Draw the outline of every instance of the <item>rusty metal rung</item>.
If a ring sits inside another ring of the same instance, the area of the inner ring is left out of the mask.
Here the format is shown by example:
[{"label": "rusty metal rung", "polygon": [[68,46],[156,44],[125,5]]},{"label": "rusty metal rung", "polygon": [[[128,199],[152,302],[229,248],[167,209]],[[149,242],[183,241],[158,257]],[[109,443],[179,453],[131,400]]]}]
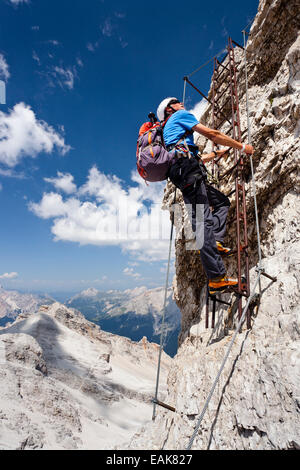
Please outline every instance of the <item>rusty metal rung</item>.
[{"label": "rusty metal rung", "polygon": [[226,74],[222,81],[219,83],[218,84],[217,79],[215,80],[216,84],[215,88],[218,90],[225,82],[228,77],[227,78]]},{"label": "rusty metal rung", "polygon": [[231,306],[231,303],[229,302],[227,302],[223,300],[219,299],[214,295],[209,294],[209,298],[213,301],[223,304],[230,306]]},{"label": "rusty metal rung", "polygon": [[222,59],[221,61],[217,61],[220,62],[222,64],[225,60],[228,55],[228,52],[226,52],[226,53]]},{"label": "rusty metal rung", "polygon": [[176,409],[173,407],[162,402],[157,399],[153,398],[152,401],[155,404],[165,408],[173,412],[176,412]]},{"label": "rusty metal rung", "polygon": [[230,124],[232,123],[229,120],[222,111],[219,107],[219,106],[215,104],[216,109],[217,108],[215,112],[215,114],[219,113],[222,117],[223,115],[223,119],[222,123],[226,121]]},{"label": "rusty metal rung", "polygon": [[230,87],[230,83],[223,91],[219,96],[215,97],[215,99],[219,99],[217,100],[221,99],[221,98]]},{"label": "rusty metal rung", "polygon": [[260,271],[261,275],[265,276],[266,277],[274,282],[277,282],[277,277],[274,277],[268,274],[263,271]]},{"label": "rusty metal rung", "polygon": [[244,47],[242,46],[232,39],[231,38],[232,43],[236,44],[235,45],[243,50],[244,50]]},{"label": "rusty metal rung", "polygon": [[221,70],[218,74],[217,70],[219,69],[217,69],[213,78],[216,81],[218,81],[221,76],[223,75],[225,69],[225,74],[224,78],[225,76],[226,78],[229,73],[229,70],[226,66],[225,68],[222,64],[223,70]]},{"label": "rusty metal rung", "polygon": [[226,66],[222,64],[224,63],[220,62],[217,58],[216,60],[217,64],[224,68],[225,69],[229,70],[227,64]]},{"label": "rusty metal rung", "polygon": [[225,102],[221,108],[218,107],[218,111],[217,112],[221,113],[221,112],[225,106],[226,106],[228,102],[231,98],[230,95],[225,101]]},{"label": "rusty metal rung", "polygon": [[235,189],[230,192],[231,193],[226,194],[226,197],[230,197],[231,195],[235,193],[236,190]]}]

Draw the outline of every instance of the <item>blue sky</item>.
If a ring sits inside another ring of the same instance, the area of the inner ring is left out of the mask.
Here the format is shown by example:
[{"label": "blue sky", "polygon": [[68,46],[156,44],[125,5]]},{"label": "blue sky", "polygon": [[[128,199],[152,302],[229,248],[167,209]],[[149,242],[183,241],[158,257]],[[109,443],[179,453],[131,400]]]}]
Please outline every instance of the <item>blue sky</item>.
[{"label": "blue sky", "polygon": [[[0,0],[0,78],[6,82],[6,105],[0,105],[0,202],[1,213],[0,254],[0,282],[5,288],[36,291],[76,291],[92,287],[102,290],[131,288],[142,285],[153,287],[164,285],[168,240],[144,239],[133,236],[150,226],[162,225],[164,237],[169,234],[169,221],[166,213],[159,215],[163,184],[145,185],[135,172],[135,150],[138,130],[150,111],[155,111],[159,102],[167,96],[183,96],[183,78],[225,48],[228,35],[242,43],[242,30],[256,14],[258,2],[253,0],[205,3],[194,0],[183,2],[167,0],[156,4],[137,1],[73,0]],[[212,71],[210,64],[193,76],[193,81],[205,94],[208,90]],[[131,239],[115,234],[115,223],[120,224],[118,210],[124,208],[130,228]],[[187,89],[187,108],[192,109],[200,100],[199,95]]]}]

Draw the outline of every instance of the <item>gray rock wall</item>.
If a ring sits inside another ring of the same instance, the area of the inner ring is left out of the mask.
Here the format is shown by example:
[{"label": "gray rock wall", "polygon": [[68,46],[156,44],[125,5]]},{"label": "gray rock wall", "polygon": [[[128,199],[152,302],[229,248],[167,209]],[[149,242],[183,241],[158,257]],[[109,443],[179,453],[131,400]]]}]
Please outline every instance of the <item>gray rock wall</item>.
[{"label": "gray rock wall", "polygon": [[[255,152],[253,158],[255,172],[262,250],[262,265],[269,274],[278,277],[275,284],[262,276],[260,304],[253,309],[251,330],[243,329],[238,335],[193,445],[193,449],[285,449],[300,448],[300,350],[299,267],[300,263],[299,220],[300,211],[299,204],[300,96],[300,74],[299,1],[261,0],[247,45],[251,134]],[[232,337],[237,320],[234,308],[230,317],[226,308],[217,307],[215,329],[205,329],[205,278],[197,252],[185,250],[187,243],[181,236],[183,227],[188,225],[187,213],[175,217],[176,233],[176,276],[173,283],[174,295],[182,314],[182,327],[179,351],[168,377],[168,395],[165,402],[176,407],[176,414],[161,409],[154,425],[150,425],[135,436],[131,444],[133,448],[185,449],[188,443]],[[246,162],[248,230],[250,253],[250,270],[252,287],[257,275],[255,269],[258,259],[250,165]],[[240,108],[242,131],[247,128],[245,85],[242,49],[235,48],[236,60],[241,62],[239,69]],[[165,192],[164,207],[169,207],[174,197],[174,188],[169,182]],[[236,238],[234,225],[229,225],[226,244],[234,246]],[[200,137],[197,143],[203,152],[211,151],[211,143]],[[211,110],[209,107],[202,118],[204,125],[212,127]],[[229,276],[236,273],[235,259],[226,261]],[[227,193],[232,189],[233,179],[226,179],[220,189]],[[231,197],[232,202],[229,219],[234,215],[235,203]],[[182,199],[179,193],[176,200],[184,208]],[[227,133],[229,125],[223,125],[223,132]],[[227,161],[225,169],[233,162]],[[230,300],[228,293],[224,298]]]}]

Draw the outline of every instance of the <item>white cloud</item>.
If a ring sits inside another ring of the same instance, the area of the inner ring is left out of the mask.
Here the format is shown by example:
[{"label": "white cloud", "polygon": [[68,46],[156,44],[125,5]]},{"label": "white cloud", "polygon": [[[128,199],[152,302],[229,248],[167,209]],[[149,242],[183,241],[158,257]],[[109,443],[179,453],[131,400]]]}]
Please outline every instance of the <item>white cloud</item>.
[{"label": "white cloud", "polygon": [[126,48],[128,46],[128,42],[123,39],[122,37],[119,37],[119,41],[122,48]]},{"label": "white cloud", "polygon": [[61,43],[57,40],[48,40],[47,43],[52,45],[55,46],[59,46],[60,44]]},{"label": "white cloud", "polygon": [[115,25],[114,25],[112,20],[109,16],[108,19],[107,17],[102,25],[100,25],[100,27],[101,31],[104,36],[111,37],[113,34],[113,30],[115,29]]},{"label": "white cloud", "polygon": [[71,204],[67,205],[64,203],[61,195],[52,192],[44,194],[42,199],[39,204],[30,203],[30,208],[37,216],[41,218],[46,219],[54,217],[56,218],[62,216],[66,216],[68,213],[68,207]]},{"label": "white cloud", "polygon": [[119,26],[118,24],[120,20],[124,19],[126,16],[126,14],[121,12],[115,12],[113,17],[107,17],[104,22],[100,25],[100,29],[102,33],[103,36],[108,37],[112,37],[116,35],[118,35],[118,40],[122,48],[124,48],[128,46],[128,42],[121,36],[118,34]]},{"label": "white cloud", "polygon": [[0,56],[0,77],[6,81],[8,80],[10,76],[9,69],[8,65],[3,55],[1,53]]},{"label": "white cloud", "polygon": [[75,184],[73,183],[73,179],[74,179],[72,175],[68,173],[62,173],[58,171],[57,173],[57,177],[55,178],[44,178],[45,181],[50,183],[54,185],[57,190],[61,190],[68,194],[71,194],[75,192],[77,188]]},{"label": "white cloud", "polygon": [[117,18],[122,19],[126,17],[126,13],[119,11],[115,11],[114,14]]},{"label": "white cloud", "polygon": [[10,168],[8,169],[4,169],[0,167],[0,175],[7,177],[15,178],[20,179],[25,179],[26,177],[24,173],[22,172],[17,172]]},{"label": "white cloud", "polygon": [[[169,212],[160,210],[165,182],[146,186],[144,182],[136,173],[131,174],[134,185],[127,187],[116,175],[106,175],[93,166],[90,171],[86,182],[78,188],[76,194],[69,197],[53,192],[44,194],[39,203],[29,203],[29,209],[39,217],[45,219],[53,219],[52,231],[55,241],[63,240],[78,243],[84,245],[89,244],[101,246],[108,245],[119,245],[123,252],[132,254],[136,260],[154,261],[168,258],[168,243],[170,232],[170,223]],[[69,179],[72,184],[73,179]]]},{"label": "white cloud", "polygon": [[41,65],[41,63],[40,59],[35,51],[33,51],[32,56],[33,60],[34,60],[39,64],[37,65]]},{"label": "white cloud", "polygon": [[97,40],[94,44],[89,42],[88,44],[87,42],[87,46],[86,46],[89,51],[91,52],[95,52],[95,50],[99,47],[99,43]]},{"label": "white cloud", "polygon": [[[130,253],[131,257],[141,262],[146,262],[146,263],[159,261],[168,259],[169,240],[165,239],[166,240],[138,240],[121,245],[123,253]],[[174,257],[174,253],[172,250],[172,260]]]},{"label": "white cloud", "polygon": [[221,18],[222,32],[222,36],[227,37],[229,34],[227,29],[225,25],[226,16],[224,16]]},{"label": "white cloud", "polygon": [[199,121],[206,110],[208,108],[209,104],[207,100],[203,98],[202,100],[195,105],[193,109],[189,110],[189,112],[190,112],[195,115],[195,116]]},{"label": "white cloud", "polygon": [[18,277],[18,273],[16,272],[13,272],[9,273],[5,273],[1,275],[0,274],[0,279],[16,279],[14,278]]},{"label": "white cloud", "polygon": [[128,267],[124,269],[123,272],[126,275],[137,279],[140,278],[141,278],[141,274],[136,272],[134,272],[133,268],[128,268]]},{"label": "white cloud", "polygon": [[11,3],[15,5],[18,5],[22,3],[29,3],[29,0],[10,0]]},{"label": "white cloud", "polygon": [[70,68],[65,69],[62,67],[55,66],[57,67],[54,67],[53,75],[57,78],[59,83],[62,88],[65,86],[70,89],[70,90],[74,88],[74,84],[75,76],[76,71],[74,67],[72,71]]},{"label": "white cloud", "polygon": [[56,148],[63,155],[70,150],[70,146],[66,145],[63,137],[57,133],[54,129],[44,121],[38,120],[30,107],[24,103],[20,103],[15,105],[13,109],[7,114],[0,111],[0,163],[1,163],[11,168],[15,166],[26,156],[34,158],[41,152],[51,153]]}]

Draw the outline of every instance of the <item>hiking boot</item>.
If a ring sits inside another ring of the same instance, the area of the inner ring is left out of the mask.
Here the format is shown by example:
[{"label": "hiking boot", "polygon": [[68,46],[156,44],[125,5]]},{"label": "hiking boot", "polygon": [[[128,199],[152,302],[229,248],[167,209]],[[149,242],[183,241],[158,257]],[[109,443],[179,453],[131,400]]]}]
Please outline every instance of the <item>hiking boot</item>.
[{"label": "hiking boot", "polygon": [[227,247],[224,246],[221,241],[216,241],[216,244],[219,254],[225,256],[231,256],[233,254],[233,250],[231,248]]},{"label": "hiking boot", "polygon": [[209,280],[209,294],[213,295],[217,293],[228,292],[233,290],[233,289],[238,287],[238,280],[236,279],[229,278],[225,276],[224,277],[220,277],[213,279]]}]

